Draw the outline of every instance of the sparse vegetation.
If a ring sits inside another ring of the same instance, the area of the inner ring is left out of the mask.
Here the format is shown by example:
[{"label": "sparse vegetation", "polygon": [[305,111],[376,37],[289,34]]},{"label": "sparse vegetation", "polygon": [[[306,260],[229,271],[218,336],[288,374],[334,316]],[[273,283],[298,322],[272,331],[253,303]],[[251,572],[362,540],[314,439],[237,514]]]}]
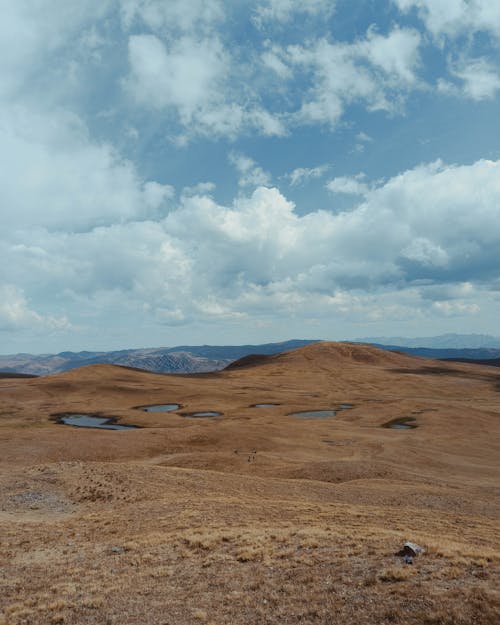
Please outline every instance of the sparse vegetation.
[{"label": "sparse vegetation", "polygon": [[[444,381],[428,375],[417,378],[392,371],[395,357],[401,370],[408,357],[391,355],[365,365],[357,354],[356,365],[323,347],[314,366],[277,359],[262,372],[258,366],[233,370],[212,378],[157,377],[134,372],[100,368],[97,377],[88,369],[46,379],[10,381],[3,389],[24,427],[12,426],[11,418],[0,423],[0,625],[190,625],[201,622],[210,625],[355,625],[496,625],[500,620],[498,525],[498,504],[493,495],[498,481],[498,398],[489,381],[476,376],[463,392],[464,364],[458,382],[448,375]],[[129,432],[80,431],[50,423],[49,414],[63,410],[109,410],[127,420],[128,407],[161,400],[172,396],[195,412],[202,404],[220,408],[225,417],[218,423],[133,411],[133,418],[142,420],[143,429]],[[296,422],[284,414],[309,407],[311,392],[317,405],[334,405],[349,398],[356,408],[341,412],[334,422]],[[419,428],[407,434],[378,427],[389,419],[419,409]],[[424,546],[426,553],[407,565],[396,553],[409,538]],[[248,408],[265,387],[267,397],[280,404],[271,413]],[[257,450],[254,463],[233,449]],[[481,408],[470,407],[473,391],[481,401]],[[456,418],[466,408],[475,418]],[[269,373],[281,381],[270,389]],[[325,436],[339,444],[324,445]]]}]

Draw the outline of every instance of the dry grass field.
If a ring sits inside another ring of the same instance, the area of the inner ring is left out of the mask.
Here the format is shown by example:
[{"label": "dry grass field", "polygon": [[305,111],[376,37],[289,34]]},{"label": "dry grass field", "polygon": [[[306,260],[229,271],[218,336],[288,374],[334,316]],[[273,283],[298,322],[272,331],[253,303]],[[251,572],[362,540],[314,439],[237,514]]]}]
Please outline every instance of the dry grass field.
[{"label": "dry grass field", "polygon": [[[102,364],[35,379],[0,379],[0,625],[139,625],[356,624],[497,625],[500,621],[499,571],[500,413],[500,370],[492,367],[440,362],[382,351],[363,345],[321,343],[276,356],[247,359],[223,372],[194,375],[158,375]],[[59,413],[96,413],[139,428],[118,431],[73,427],[57,423]],[[407,539],[422,545],[426,552],[407,565],[397,553]],[[325,419],[289,416],[295,411],[336,409],[342,404],[352,405]],[[180,403],[178,412],[146,412],[135,407],[161,403]],[[411,419],[414,429],[393,429],[381,426],[394,419]],[[217,418],[189,418],[181,414],[209,410],[223,413]],[[278,404],[262,408],[251,406],[257,403]]]}]

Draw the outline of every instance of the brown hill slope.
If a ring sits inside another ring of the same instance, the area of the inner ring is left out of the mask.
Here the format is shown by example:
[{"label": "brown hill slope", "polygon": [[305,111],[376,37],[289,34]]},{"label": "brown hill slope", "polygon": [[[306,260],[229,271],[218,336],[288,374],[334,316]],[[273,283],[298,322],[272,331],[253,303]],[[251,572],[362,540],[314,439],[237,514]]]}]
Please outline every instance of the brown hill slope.
[{"label": "brown hill slope", "polygon": [[[1,563],[0,623],[8,625],[58,623],[85,625],[104,622],[125,624],[260,623],[355,624],[391,623],[447,625],[472,622],[484,625],[498,623],[498,496],[500,444],[500,372],[490,367],[433,361],[351,344],[319,343],[245,366],[205,375],[159,375],[108,365],[95,365],[44,378],[0,380],[0,507]],[[89,412],[143,427],[119,432],[59,425],[53,414]],[[394,555],[404,540],[420,542],[428,551],[410,566]],[[299,418],[289,414],[309,410],[337,410],[333,418]],[[180,403],[175,413],[144,412],[135,406]],[[394,419],[418,426],[405,431],[381,427]],[[220,418],[196,418],[186,416],[198,411],[220,411]]]},{"label": "brown hill slope", "polygon": [[312,368],[318,368],[325,365],[331,368],[352,362],[376,365],[387,365],[402,366],[419,361],[415,357],[396,352],[385,351],[370,345],[355,343],[337,343],[324,341],[316,343],[297,349],[270,356],[266,355],[254,355],[246,356],[230,364],[225,370],[249,366],[258,366],[270,364],[285,363],[288,367],[306,363]]}]

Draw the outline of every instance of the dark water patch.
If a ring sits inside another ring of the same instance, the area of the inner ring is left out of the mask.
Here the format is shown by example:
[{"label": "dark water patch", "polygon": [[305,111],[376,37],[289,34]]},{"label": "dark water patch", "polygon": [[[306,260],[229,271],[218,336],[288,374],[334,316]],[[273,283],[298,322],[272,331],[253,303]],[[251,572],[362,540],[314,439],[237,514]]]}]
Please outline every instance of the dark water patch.
[{"label": "dark water patch", "polygon": [[410,429],[414,429],[418,427],[415,417],[399,417],[401,418],[396,418],[389,421],[383,424],[382,427],[392,429],[403,429],[405,430]]},{"label": "dark water patch", "polygon": [[314,411],[303,411],[289,414],[288,416],[292,416],[300,418],[330,418],[336,416],[336,410],[316,410]]},{"label": "dark water patch", "polygon": [[77,413],[64,413],[59,415],[55,415],[58,423],[71,426],[112,430],[124,430],[137,429],[139,426],[129,425],[121,425],[116,422],[116,418],[112,417],[103,417],[96,415]]},{"label": "dark water patch", "polygon": [[201,411],[199,412],[185,413],[181,413],[183,417],[190,418],[210,418],[222,416],[222,412],[212,411]]},{"label": "dark water patch", "polygon": [[257,404],[253,404],[249,407],[254,408],[268,408],[275,407],[281,405],[278,403],[255,403]]},{"label": "dark water patch", "polygon": [[346,403],[342,403],[337,406],[337,410],[352,409],[354,406],[351,404]]},{"label": "dark water patch", "polygon": [[157,405],[138,406],[137,408],[144,411],[149,412],[171,412],[179,410],[181,408],[181,404],[161,404]]}]

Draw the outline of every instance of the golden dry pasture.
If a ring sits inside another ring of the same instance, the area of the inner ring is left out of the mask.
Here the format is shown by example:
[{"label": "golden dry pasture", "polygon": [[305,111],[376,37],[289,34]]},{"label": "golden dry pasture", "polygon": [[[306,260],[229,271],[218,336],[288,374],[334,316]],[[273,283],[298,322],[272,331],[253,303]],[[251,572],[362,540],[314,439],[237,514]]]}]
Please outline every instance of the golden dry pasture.
[{"label": "golden dry pasture", "polygon": [[[36,379],[0,379],[0,625],[90,624],[109,625],[377,624],[494,625],[500,622],[499,574],[500,370],[493,367],[439,362],[352,344],[319,343],[277,356],[250,358],[222,372],[194,375],[161,375],[106,365],[96,365]],[[73,427],[56,423],[59,413],[97,413],[140,428],[118,431]],[[407,539],[422,545],[426,552],[407,565],[396,553]],[[335,409],[345,404],[333,418],[307,419],[289,416],[296,411]],[[178,412],[145,412],[136,406],[180,403]],[[409,419],[415,429],[391,429],[380,426],[394,419]],[[220,418],[193,418],[181,415],[198,411],[220,411]],[[278,405],[259,408],[257,402]]]}]

